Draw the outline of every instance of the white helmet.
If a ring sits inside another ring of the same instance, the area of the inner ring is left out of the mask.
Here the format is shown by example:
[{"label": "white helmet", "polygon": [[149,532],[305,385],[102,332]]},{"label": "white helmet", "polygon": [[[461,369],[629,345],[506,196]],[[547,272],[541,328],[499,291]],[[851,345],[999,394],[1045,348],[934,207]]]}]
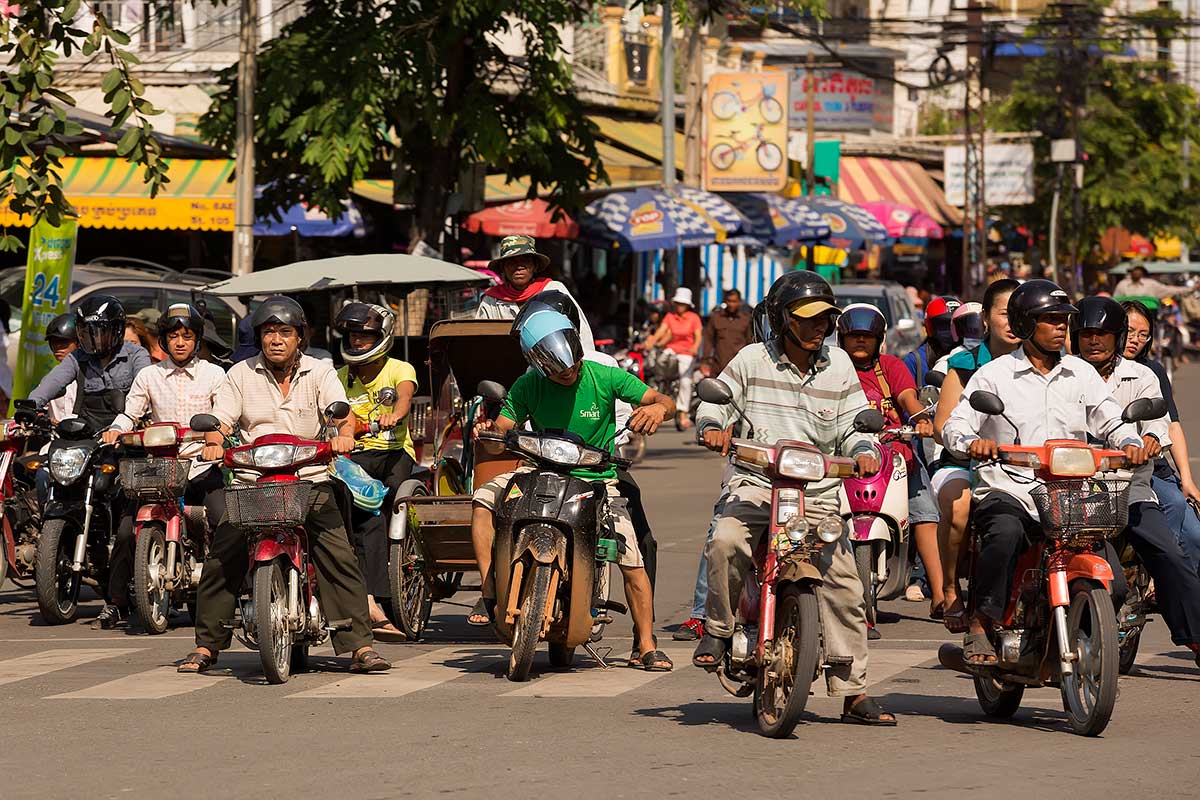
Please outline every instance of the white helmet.
[{"label": "white helmet", "polygon": [[[341,337],[340,349],[344,360],[349,364],[360,364],[369,363],[386,356],[390,351],[394,337],[395,315],[392,311],[380,305],[358,302],[351,302],[344,306],[335,320],[335,328]],[[353,331],[377,336],[375,343],[363,350],[356,350],[351,347],[349,335]]]}]

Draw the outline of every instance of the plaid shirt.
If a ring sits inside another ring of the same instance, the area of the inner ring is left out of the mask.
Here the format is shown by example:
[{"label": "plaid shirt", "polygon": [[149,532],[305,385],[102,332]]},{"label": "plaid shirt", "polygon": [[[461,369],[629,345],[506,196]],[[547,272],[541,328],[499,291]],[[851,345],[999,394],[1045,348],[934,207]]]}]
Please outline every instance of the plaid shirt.
[{"label": "plaid shirt", "polygon": [[145,367],[137,373],[127,395],[124,413],[118,415],[111,427],[125,432],[133,430],[136,421],[148,415],[152,423],[173,422],[187,427],[193,415],[211,412],[214,397],[218,388],[225,381],[225,373],[218,365],[194,358],[184,366],[178,367],[169,359]]}]

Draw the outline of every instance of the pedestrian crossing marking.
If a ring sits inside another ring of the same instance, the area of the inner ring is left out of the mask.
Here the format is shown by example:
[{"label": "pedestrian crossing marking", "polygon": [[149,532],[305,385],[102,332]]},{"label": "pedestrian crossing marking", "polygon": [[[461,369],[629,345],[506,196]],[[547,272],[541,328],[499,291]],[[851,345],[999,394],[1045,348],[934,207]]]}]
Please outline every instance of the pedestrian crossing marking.
[{"label": "pedestrian crossing marking", "polygon": [[79,666],[85,663],[126,655],[138,652],[142,648],[115,648],[107,647],[102,649],[96,648],[74,648],[49,650],[11,659],[0,661],[0,685],[26,680],[57,671]]},{"label": "pedestrian crossing marking", "polygon": [[[290,699],[337,698],[383,698],[398,697],[435,687],[474,672],[487,670],[495,664],[492,654],[499,655],[504,649],[500,647],[468,647],[459,646],[440,649],[395,662],[389,672],[361,675],[351,675],[323,686],[289,695]],[[461,666],[455,662],[464,660],[468,662]]]},{"label": "pedestrian crossing marking", "polygon": [[[617,697],[672,673],[669,672],[648,672],[643,669],[627,667],[625,658],[608,660],[612,668],[605,671],[596,666],[585,666],[588,662],[577,653],[576,662],[579,666],[567,672],[545,673],[520,687],[501,695],[505,697],[583,698]],[[690,649],[666,648],[662,649],[674,663],[676,671],[690,662]],[[535,670],[539,663],[535,660]],[[538,659],[543,657],[539,652]]]},{"label": "pedestrian crossing marking", "polygon": [[176,666],[171,665],[133,674],[77,691],[53,695],[45,699],[94,699],[117,700],[155,700],[194,692],[217,684],[231,676],[227,675],[183,675],[178,673]]}]

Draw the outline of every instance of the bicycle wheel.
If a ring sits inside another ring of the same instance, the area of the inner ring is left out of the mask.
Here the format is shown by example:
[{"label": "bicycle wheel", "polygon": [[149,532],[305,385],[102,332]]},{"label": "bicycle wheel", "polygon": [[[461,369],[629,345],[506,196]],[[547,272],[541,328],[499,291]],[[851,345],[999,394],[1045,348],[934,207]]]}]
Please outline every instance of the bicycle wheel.
[{"label": "bicycle wheel", "polygon": [[759,144],[756,150],[756,156],[759,164],[764,170],[773,171],[779,168],[783,162],[783,154],[781,148],[776,144],[769,142],[764,142]]},{"label": "bicycle wheel", "polygon": [[711,106],[713,115],[716,119],[725,120],[731,119],[742,111],[742,105],[740,100],[732,91],[723,91],[715,94],[713,97]]},{"label": "bicycle wheel", "polygon": [[759,103],[759,111],[764,121],[771,125],[780,122],[783,118],[784,109],[781,103],[775,97],[764,97]]},{"label": "bicycle wheel", "polygon": [[723,143],[719,143],[712,148],[709,155],[710,163],[718,170],[724,171],[732,167],[736,159],[737,151],[730,145]]}]

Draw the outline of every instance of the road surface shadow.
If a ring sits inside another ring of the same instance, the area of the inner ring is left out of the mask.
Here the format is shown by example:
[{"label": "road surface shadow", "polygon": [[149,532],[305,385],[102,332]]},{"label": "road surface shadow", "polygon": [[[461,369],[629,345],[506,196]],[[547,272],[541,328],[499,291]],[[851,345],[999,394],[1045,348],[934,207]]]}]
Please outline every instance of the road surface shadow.
[{"label": "road surface shadow", "polygon": [[[753,707],[750,698],[738,702],[730,701],[714,702],[696,701],[673,706],[635,709],[634,713],[642,717],[669,720],[686,727],[720,725],[742,733],[760,735],[757,725],[753,717]],[[802,723],[824,721],[807,711],[801,719]]]},{"label": "road surface shadow", "polygon": [[930,717],[953,725],[1008,725],[1050,732],[1058,732],[1069,729],[1065,713],[1035,706],[1023,706],[1014,716],[1008,719],[989,717],[984,713],[976,699],[941,695],[921,695],[905,693],[887,693],[878,697],[882,706],[902,719],[907,716]]}]

